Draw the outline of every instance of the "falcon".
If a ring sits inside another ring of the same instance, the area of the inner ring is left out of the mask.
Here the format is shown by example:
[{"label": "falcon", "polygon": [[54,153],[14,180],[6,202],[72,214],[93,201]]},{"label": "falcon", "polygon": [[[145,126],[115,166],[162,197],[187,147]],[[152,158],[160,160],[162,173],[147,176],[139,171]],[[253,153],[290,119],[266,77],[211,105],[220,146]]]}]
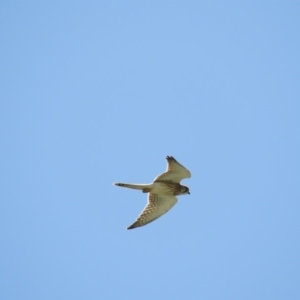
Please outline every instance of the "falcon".
[{"label": "falcon", "polygon": [[179,195],[190,194],[189,188],[185,186],[180,184],[180,181],[185,178],[191,178],[191,173],[183,166],[172,156],[166,156],[167,164],[167,168],[165,172],[159,175],[154,179],[153,183],[147,184],[114,183],[114,185],[122,187],[140,190],[144,193],[148,193],[148,199],[147,203],[145,207],[134,223],[130,225],[127,229],[132,229],[143,226],[155,220],[164,214],[172,208],[177,202],[176,196]]}]

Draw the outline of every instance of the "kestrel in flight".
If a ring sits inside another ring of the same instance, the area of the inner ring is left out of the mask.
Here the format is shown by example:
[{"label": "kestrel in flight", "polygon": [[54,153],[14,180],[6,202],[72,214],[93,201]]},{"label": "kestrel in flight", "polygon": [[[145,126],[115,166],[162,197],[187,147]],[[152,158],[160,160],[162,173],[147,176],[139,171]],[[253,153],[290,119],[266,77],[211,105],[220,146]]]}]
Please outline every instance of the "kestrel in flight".
[{"label": "kestrel in flight", "polygon": [[191,178],[191,173],[171,156],[166,156],[167,164],[167,168],[165,172],[157,176],[151,184],[138,184],[116,183],[113,184],[117,186],[140,190],[144,193],[148,193],[148,200],[147,204],[143,210],[134,223],[130,225],[127,229],[132,229],[138,227],[143,226],[153,221],[161,216],[171,209],[175,205],[177,201],[176,195],[190,194],[189,188],[185,186],[180,184],[180,181],[185,178]]}]

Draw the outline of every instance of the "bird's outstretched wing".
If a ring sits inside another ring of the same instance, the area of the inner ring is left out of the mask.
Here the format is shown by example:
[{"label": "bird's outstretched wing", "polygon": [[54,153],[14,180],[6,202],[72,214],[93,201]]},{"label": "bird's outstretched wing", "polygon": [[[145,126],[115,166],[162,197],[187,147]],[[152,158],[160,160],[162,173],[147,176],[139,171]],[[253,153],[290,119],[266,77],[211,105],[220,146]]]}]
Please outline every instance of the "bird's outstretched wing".
[{"label": "bird's outstretched wing", "polygon": [[189,178],[191,177],[191,173],[174,158],[172,156],[168,156],[166,157],[167,161],[167,168],[166,172],[159,175],[154,179],[154,182],[161,181],[172,181],[178,183],[183,179],[185,178]]},{"label": "bird's outstretched wing", "polygon": [[127,228],[128,229],[132,229],[138,227],[143,226],[153,221],[161,216],[171,209],[176,203],[178,199],[174,196],[161,195],[149,193],[148,196],[148,201],[146,206],[138,217],[136,221]]}]

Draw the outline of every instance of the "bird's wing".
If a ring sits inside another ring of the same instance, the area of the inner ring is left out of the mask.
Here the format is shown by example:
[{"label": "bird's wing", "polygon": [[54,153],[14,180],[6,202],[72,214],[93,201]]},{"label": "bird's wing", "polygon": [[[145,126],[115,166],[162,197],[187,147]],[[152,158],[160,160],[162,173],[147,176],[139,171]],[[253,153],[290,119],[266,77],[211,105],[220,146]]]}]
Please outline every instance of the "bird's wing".
[{"label": "bird's wing", "polygon": [[138,227],[143,226],[153,221],[161,216],[171,209],[176,203],[178,199],[174,196],[161,195],[149,193],[148,196],[148,201],[146,206],[138,217],[136,221],[127,228],[128,229],[132,229]]},{"label": "bird's wing", "polygon": [[182,179],[191,177],[191,173],[183,166],[178,162],[177,163],[176,159],[171,156],[166,156],[167,162],[167,168],[166,172],[159,175],[154,179],[154,182],[161,181],[171,181],[179,183]]}]

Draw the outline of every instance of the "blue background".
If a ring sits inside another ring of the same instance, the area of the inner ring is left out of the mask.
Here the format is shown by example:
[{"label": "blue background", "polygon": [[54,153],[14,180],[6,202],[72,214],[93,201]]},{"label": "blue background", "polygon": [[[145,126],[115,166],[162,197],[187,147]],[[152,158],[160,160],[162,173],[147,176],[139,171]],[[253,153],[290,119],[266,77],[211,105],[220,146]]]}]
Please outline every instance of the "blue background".
[{"label": "blue background", "polygon": [[[0,6],[1,61],[0,84],[0,124],[1,136],[0,159],[0,298],[5,300],[16,299],[213,299],[300,299],[300,244],[299,240],[300,190],[300,54],[300,6],[298,1],[237,1],[233,2],[197,1],[52,1],[45,3],[37,1],[3,2]],[[136,191],[114,187],[113,182],[149,183],[166,168],[165,155],[172,155],[192,172],[192,178],[182,182],[191,188],[191,196],[180,196],[177,204],[169,213],[149,225],[128,232],[125,228],[134,221],[146,203],[146,195]]]}]

